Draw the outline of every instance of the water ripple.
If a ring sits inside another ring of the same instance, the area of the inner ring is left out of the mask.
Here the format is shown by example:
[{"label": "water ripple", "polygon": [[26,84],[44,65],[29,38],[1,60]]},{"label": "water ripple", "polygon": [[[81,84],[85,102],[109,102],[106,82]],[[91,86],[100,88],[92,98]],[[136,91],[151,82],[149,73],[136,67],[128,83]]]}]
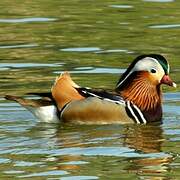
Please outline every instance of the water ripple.
[{"label": "water ripple", "polygon": [[96,176],[71,176],[69,177],[62,177],[61,180],[78,180],[76,179],[81,180],[89,180],[100,179]]},{"label": "water ripple", "polygon": [[68,165],[76,165],[89,164],[89,162],[81,161],[72,161],[68,162],[61,163],[59,164]]},{"label": "water ripple", "polygon": [[7,170],[9,171],[5,171],[2,173],[9,174],[21,174],[25,172],[23,171],[11,170]]},{"label": "water ripple", "polygon": [[100,54],[109,53],[126,53],[130,54],[131,53],[135,53],[133,51],[129,51],[126,49],[113,49],[109,50],[102,50],[94,53]]},{"label": "water ripple", "polygon": [[38,17],[34,18],[22,18],[8,19],[0,19],[0,23],[21,23],[36,22],[42,22],[55,21],[58,19],[54,18],[47,18]]},{"label": "water ripple", "polygon": [[174,0],[144,0],[142,1],[149,2],[163,2],[161,3],[166,2],[166,3],[169,2],[174,2]]},{"label": "water ripple", "polygon": [[71,52],[91,52],[100,51],[101,49],[97,47],[78,47],[76,48],[68,48],[60,49],[60,51]]},{"label": "water ripple", "polygon": [[40,67],[53,67],[62,66],[62,64],[58,63],[53,64],[43,63],[0,63],[0,70],[5,70],[13,68],[25,68]]},{"label": "water ripple", "polygon": [[149,26],[149,28],[156,29],[170,29],[173,28],[171,29],[176,28],[180,28],[180,24],[163,24],[161,25],[155,25]]},{"label": "water ripple", "polygon": [[0,164],[5,163],[9,163],[10,161],[10,159],[4,158],[0,158]]},{"label": "water ripple", "polygon": [[28,48],[37,47],[40,45],[33,43],[35,44],[24,44],[10,45],[0,45],[0,49],[9,49],[22,48]]},{"label": "water ripple", "polygon": [[69,174],[67,171],[60,170],[54,170],[45,172],[34,173],[26,175],[18,176],[21,178],[36,177],[52,176],[66,175]]},{"label": "water ripple", "polygon": [[38,166],[44,164],[44,162],[32,162],[20,161],[16,161],[14,166],[22,167],[33,166]]},{"label": "water ripple", "polygon": [[178,92],[174,92],[176,93],[163,93],[163,94],[165,98],[165,102],[176,102],[180,101],[180,93]]},{"label": "water ripple", "polygon": [[110,7],[115,8],[119,8],[126,9],[133,8],[133,6],[131,5],[110,5]]},{"label": "water ripple", "polygon": [[107,156],[122,157],[126,157],[130,158],[135,157],[149,158],[166,157],[172,157],[168,154],[163,152],[155,153],[150,153],[146,154],[136,152],[135,150],[127,147],[96,147],[82,148],[77,147],[73,148],[56,149],[52,150],[38,149],[30,149],[24,150],[17,152],[12,153],[12,154],[21,155],[33,155],[44,154],[53,156],[68,155],[74,155],[93,156]]},{"label": "water ripple", "polygon": [[[108,74],[106,73],[115,74],[121,74],[125,72],[125,69],[111,68],[104,68],[96,67],[98,68],[90,67],[79,67],[81,68],[76,68],[72,71],[68,71],[71,73],[75,73],[73,74],[78,73],[83,73],[98,74],[104,73]],[[59,74],[63,72],[64,71],[56,71],[53,73],[58,74]]]},{"label": "water ripple", "polygon": [[126,53],[130,54],[131,53],[135,53],[132,51],[130,51],[126,49],[116,49],[104,50],[98,47],[77,47],[73,48],[68,48],[60,49],[60,51],[69,52],[93,52],[97,54],[112,53]]},{"label": "water ripple", "polygon": [[165,105],[164,104],[163,109],[166,115],[167,116],[174,115],[172,116],[176,115],[179,116],[180,114],[180,107],[175,105]]}]

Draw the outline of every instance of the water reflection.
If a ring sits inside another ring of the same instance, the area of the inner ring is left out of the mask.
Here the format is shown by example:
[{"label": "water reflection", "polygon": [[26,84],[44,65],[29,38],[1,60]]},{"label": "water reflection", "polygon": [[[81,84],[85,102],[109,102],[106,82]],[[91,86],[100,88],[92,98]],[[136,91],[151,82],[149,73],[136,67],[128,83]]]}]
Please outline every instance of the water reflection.
[{"label": "water reflection", "polygon": [[[79,84],[91,87],[109,88],[113,88],[117,81],[118,73],[122,73],[134,57],[143,53],[157,53],[164,54],[170,61],[173,76],[177,83],[180,82],[179,69],[179,23],[179,1],[171,0],[149,0],[116,2],[99,0],[93,1],[79,1],[75,0],[67,1],[47,1],[43,3],[39,1],[24,1],[20,5],[17,0],[1,0],[0,31],[1,35],[0,54],[0,84],[1,88],[0,95],[11,94],[21,95],[28,92],[40,92],[49,91],[56,76],[55,72],[59,72],[67,70],[77,74],[73,75],[74,80]],[[65,180],[74,179],[172,179],[178,178],[180,163],[178,158],[173,159],[179,152],[179,93],[167,95],[164,107],[164,125],[150,126],[77,126],[69,126],[63,125],[59,126],[41,123],[39,124],[31,114],[15,103],[9,103],[1,98],[0,111],[0,179],[61,179]],[[163,92],[172,90],[166,88]]]},{"label": "water reflection", "polygon": [[155,125],[153,126],[149,125],[147,126],[138,126],[134,128],[131,127],[126,129],[126,135],[124,139],[124,143],[126,147],[127,146],[131,148],[133,148],[141,154],[144,153],[158,153],[160,154],[156,157],[143,158],[129,158],[130,163],[132,164],[128,166],[126,170],[137,173],[144,179],[149,179],[152,175],[154,180],[155,179],[167,179],[166,174],[170,169],[169,168],[169,164],[173,161],[173,157],[169,154],[162,154],[163,150],[162,149],[162,145],[166,140],[163,136],[163,130],[161,126],[157,126]]},{"label": "water reflection", "polygon": [[161,147],[162,143],[166,140],[163,137],[163,131],[161,127],[162,126],[150,125],[146,126],[142,125],[143,126],[127,127],[128,128],[124,129],[125,133],[124,142],[125,146],[127,146],[141,152],[146,153],[154,153],[161,152]]},{"label": "water reflection", "polygon": [[[130,125],[122,126],[118,125],[98,126],[84,126],[61,124],[48,124],[31,122],[32,120],[28,121],[28,127],[27,125],[27,121],[19,120],[19,122],[12,122],[12,121],[1,123],[1,132],[3,133],[8,130],[8,134],[4,135],[0,140],[2,156],[0,161],[9,168],[0,167],[1,171],[5,174],[14,175],[20,178],[37,177],[61,177],[66,178],[81,177],[87,179],[91,177],[96,178],[112,178],[112,173],[109,167],[113,169],[113,178],[120,178],[120,172],[123,178],[127,177],[127,172],[130,172],[140,178],[146,179],[150,179],[151,177],[159,179],[165,179],[170,170],[170,163],[175,160],[172,155],[164,151],[163,147],[165,142],[167,142],[162,125],[157,124],[153,125]],[[28,114],[24,111],[19,111],[21,118],[23,113]],[[14,138],[12,138],[12,134],[14,134]],[[24,135],[22,137],[22,131]]]},{"label": "water reflection", "polygon": [[[134,173],[138,173],[140,177],[148,175],[146,179],[148,179],[151,174],[154,178],[158,178],[162,179],[169,170],[168,165],[172,162],[173,158],[172,156],[168,154],[163,152],[162,147],[163,142],[166,140],[163,136],[163,130],[161,125],[150,125],[146,126],[135,126],[115,127],[111,126],[111,128],[105,126],[103,127],[87,127],[82,127],[80,131],[77,127],[67,131],[62,129],[57,132],[56,136],[57,140],[56,145],[59,144],[59,146],[62,151],[60,152],[56,152],[55,160],[56,164],[60,164],[56,167],[59,170],[67,170],[71,171],[75,170],[79,170],[83,171],[83,169],[90,168],[92,164],[90,156],[96,156],[101,161],[105,161],[110,156],[118,156],[122,159],[126,158],[127,161],[130,162],[129,165],[123,167],[124,169]],[[86,158],[83,156],[88,156],[89,162],[85,161]],[[111,161],[109,160],[105,162],[110,166]],[[115,166],[120,166],[120,162],[116,162]],[[107,151],[109,147],[112,151]],[[116,150],[120,151],[122,152],[116,152]]]}]

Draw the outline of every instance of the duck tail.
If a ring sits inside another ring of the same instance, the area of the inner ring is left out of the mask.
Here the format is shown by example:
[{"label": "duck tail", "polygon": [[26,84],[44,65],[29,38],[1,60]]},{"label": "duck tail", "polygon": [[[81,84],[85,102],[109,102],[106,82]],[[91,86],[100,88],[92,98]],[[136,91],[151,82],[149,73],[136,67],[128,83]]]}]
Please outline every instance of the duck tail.
[{"label": "duck tail", "polygon": [[5,95],[5,97],[4,98],[8,100],[15,101],[24,106],[25,105],[27,100],[21,97],[12,95]]},{"label": "duck tail", "polygon": [[79,100],[85,98],[75,89],[80,87],[71,79],[71,78],[70,74],[67,72],[65,72],[60,75],[60,76],[56,78],[55,82],[51,89],[52,95],[54,100],[55,100],[58,107],[60,109],[69,102],[73,100]]},{"label": "duck tail", "polygon": [[9,95],[5,95],[5,97],[4,98],[8,100],[11,100],[16,101],[20,98],[17,96]]}]

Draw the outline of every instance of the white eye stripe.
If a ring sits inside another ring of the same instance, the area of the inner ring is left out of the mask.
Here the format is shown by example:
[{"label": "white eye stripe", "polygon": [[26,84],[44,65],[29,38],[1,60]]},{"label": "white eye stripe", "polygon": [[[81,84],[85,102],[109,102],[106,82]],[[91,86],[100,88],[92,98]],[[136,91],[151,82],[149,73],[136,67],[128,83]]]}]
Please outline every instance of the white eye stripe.
[{"label": "white eye stripe", "polygon": [[170,67],[168,63],[167,73],[169,74],[170,70]]},{"label": "white eye stripe", "polygon": [[[133,72],[138,71],[146,71],[151,72],[151,69],[157,70],[155,71],[158,72],[159,79],[161,79],[165,73],[164,70],[161,65],[155,58],[150,57],[146,57],[138,61],[132,69],[126,76],[122,81],[120,81],[118,85],[117,86],[117,87],[121,86],[121,83],[122,85],[125,81]],[[168,65],[168,72],[169,70],[169,63]]]},{"label": "white eye stripe", "polygon": [[137,62],[132,70],[134,69],[134,71],[145,71],[145,70],[150,72],[150,69],[154,68],[154,69],[162,71],[164,71],[162,67],[156,59],[149,57],[145,57],[145,58]]}]

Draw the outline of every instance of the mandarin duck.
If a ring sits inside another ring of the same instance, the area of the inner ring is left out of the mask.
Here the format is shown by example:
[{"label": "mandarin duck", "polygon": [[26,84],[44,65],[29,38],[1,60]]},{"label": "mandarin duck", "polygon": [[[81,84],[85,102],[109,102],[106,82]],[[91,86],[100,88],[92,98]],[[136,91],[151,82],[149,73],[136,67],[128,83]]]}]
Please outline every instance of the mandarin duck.
[{"label": "mandarin duck", "polygon": [[138,123],[136,124],[161,121],[162,117],[162,96],[161,85],[164,84],[175,87],[177,86],[171,79],[169,75],[169,65],[167,61],[163,56],[156,54],[151,54],[147,55],[142,55],[137,57],[130,65],[120,78],[115,88],[111,93],[104,90],[96,90],[94,89],[81,87],[72,80],[68,72],[62,73],[56,80],[52,88],[50,93],[32,93],[33,95],[37,95],[41,97],[41,99],[25,99],[20,97],[8,95],[4,97],[9,100],[14,100],[32,112],[35,116],[43,121],[50,122],[57,122],[59,121],[67,123],[84,124],[117,124]]}]

